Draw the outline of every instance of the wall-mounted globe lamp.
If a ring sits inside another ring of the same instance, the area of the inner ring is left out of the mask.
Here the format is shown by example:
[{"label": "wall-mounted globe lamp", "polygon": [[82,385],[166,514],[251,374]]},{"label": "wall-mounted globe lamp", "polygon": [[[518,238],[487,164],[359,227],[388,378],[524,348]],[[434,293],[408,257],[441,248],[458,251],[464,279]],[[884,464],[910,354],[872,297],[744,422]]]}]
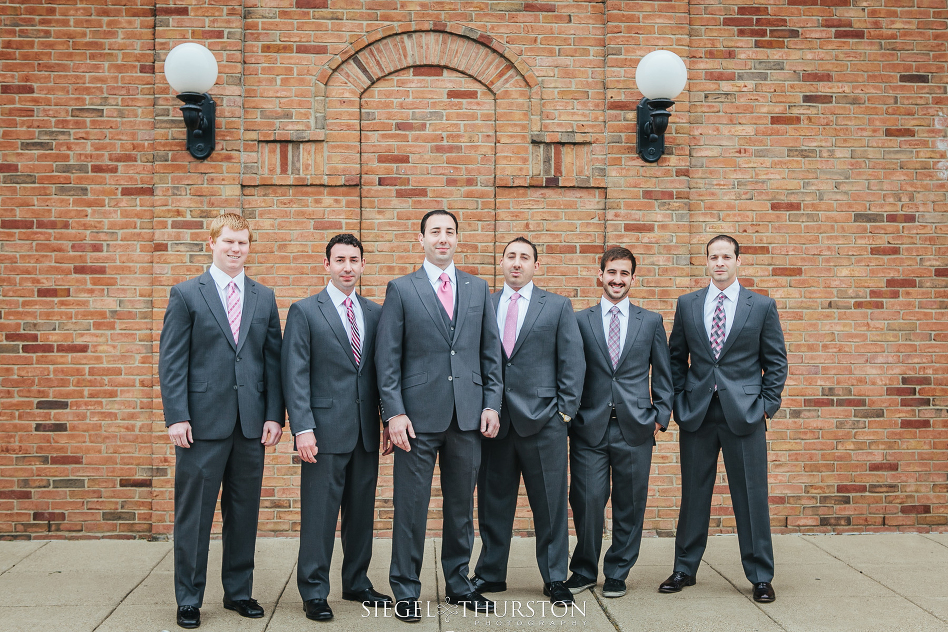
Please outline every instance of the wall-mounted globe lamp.
[{"label": "wall-mounted globe lamp", "polygon": [[215,122],[216,104],[207,93],[216,82],[218,70],[216,60],[212,52],[205,47],[195,43],[183,43],[172,49],[165,60],[164,73],[167,81],[177,93],[176,97],[184,103],[181,109],[187,130],[187,149],[194,158],[202,160],[208,158],[214,150],[215,140]]},{"label": "wall-mounted globe lamp", "polygon": [[674,105],[674,99],[682,92],[687,80],[687,72],[684,62],[677,54],[664,50],[656,50],[646,55],[639,63],[636,69],[635,78],[637,87],[644,97],[637,106],[637,152],[645,162],[657,162],[664,152],[664,134],[667,128],[670,115],[669,109]]}]

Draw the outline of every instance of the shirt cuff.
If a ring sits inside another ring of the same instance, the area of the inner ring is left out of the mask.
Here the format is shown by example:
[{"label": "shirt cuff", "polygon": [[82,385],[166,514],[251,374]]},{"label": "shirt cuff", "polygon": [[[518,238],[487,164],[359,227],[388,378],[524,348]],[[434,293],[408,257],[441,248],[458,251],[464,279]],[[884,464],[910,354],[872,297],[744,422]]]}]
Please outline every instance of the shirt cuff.
[{"label": "shirt cuff", "polygon": [[310,433],[314,433],[314,430],[310,429],[306,429],[294,434],[296,435],[293,436],[299,436],[303,434]]}]

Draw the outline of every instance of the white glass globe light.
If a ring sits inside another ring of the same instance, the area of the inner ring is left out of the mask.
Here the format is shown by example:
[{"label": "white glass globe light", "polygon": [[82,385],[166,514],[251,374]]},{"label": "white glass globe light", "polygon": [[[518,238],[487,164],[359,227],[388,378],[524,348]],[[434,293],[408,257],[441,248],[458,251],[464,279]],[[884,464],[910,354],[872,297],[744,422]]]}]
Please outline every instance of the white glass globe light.
[{"label": "white glass globe light", "polygon": [[207,93],[216,82],[218,71],[217,62],[212,52],[204,46],[194,43],[184,43],[175,47],[169,52],[164,65],[164,73],[167,81],[176,92]]},{"label": "white glass globe light", "polygon": [[648,99],[665,99],[674,100],[683,90],[687,81],[687,71],[683,60],[673,52],[665,50],[655,50],[643,57],[636,68],[635,77],[636,85],[644,97]]}]

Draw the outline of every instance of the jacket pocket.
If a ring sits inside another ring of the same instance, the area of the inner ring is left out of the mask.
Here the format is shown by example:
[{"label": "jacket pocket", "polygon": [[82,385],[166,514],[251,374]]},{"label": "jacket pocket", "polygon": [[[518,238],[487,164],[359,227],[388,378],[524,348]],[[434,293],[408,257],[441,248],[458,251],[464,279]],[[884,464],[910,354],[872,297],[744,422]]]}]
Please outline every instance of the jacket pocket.
[{"label": "jacket pocket", "polygon": [[541,398],[545,398],[556,397],[557,393],[557,389],[550,387],[542,387],[537,389],[537,396]]},{"label": "jacket pocket", "polygon": [[265,325],[268,323],[268,319],[264,318],[255,318],[252,320],[252,324],[261,324]]},{"label": "jacket pocket", "polygon": [[472,378],[474,383],[478,385],[483,385],[483,382],[481,374],[474,372],[472,372]]},{"label": "jacket pocket", "polygon": [[207,392],[208,382],[192,382],[188,384],[188,392]]},{"label": "jacket pocket", "polygon": [[266,391],[266,389],[265,382],[261,381],[257,383],[257,391],[262,393]]},{"label": "jacket pocket", "polygon": [[652,403],[649,398],[637,398],[637,406],[640,408],[652,408]]},{"label": "jacket pocket", "polygon": [[761,385],[744,385],[743,388],[745,394],[752,394],[756,395],[761,393]]},{"label": "jacket pocket", "polygon": [[401,389],[405,389],[426,383],[428,380],[428,374],[424,372],[404,377],[402,380]]},{"label": "jacket pocket", "polygon": [[696,380],[688,379],[684,387],[684,390],[689,392],[693,390],[696,384]]},{"label": "jacket pocket", "polygon": [[333,400],[332,398],[311,398],[311,408],[331,408]]}]

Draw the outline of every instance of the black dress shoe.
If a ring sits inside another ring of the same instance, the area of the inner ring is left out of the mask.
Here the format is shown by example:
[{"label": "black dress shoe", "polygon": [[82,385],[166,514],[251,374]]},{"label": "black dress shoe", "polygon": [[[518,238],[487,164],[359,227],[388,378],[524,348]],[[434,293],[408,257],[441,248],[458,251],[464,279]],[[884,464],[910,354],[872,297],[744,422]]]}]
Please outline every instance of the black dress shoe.
[{"label": "black dress shoe", "polygon": [[563,581],[558,581],[545,584],[543,594],[549,597],[551,604],[565,606],[574,604],[573,593],[565,585]]},{"label": "black dress shoe", "polygon": [[696,584],[696,577],[680,571],[674,571],[672,575],[661,584],[659,590],[660,593],[676,593],[681,591],[684,586],[692,586]]},{"label": "black dress shoe", "polygon": [[415,600],[398,600],[394,606],[394,616],[401,621],[411,623],[415,623],[421,620],[421,606],[419,601]]},{"label": "black dress shoe", "polygon": [[225,596],[223,600],[223,605],[225,609],[236,611],[241,616],[247,618],[261,618],[265,615],[264,610],[255,599],[232,600]]},{"label": "black dress shoe", "polygon": [[770,582],[762,582],[754,584],[753,595],[754,601],[762,603],[770,603],[775,601],[775,592]]},{"label": "black dress shoe", "polygon": [[477,592],[472,592],[466,594],[453,596],[449,595],[445,595],[445,602],[449,604],[460,605],[464,605],[468,610],[479,613],[491,613],[495,611],[495,603]]},{"label": "black dress shoe", "polygon": [[626,583],[622,580],[607,578],[604,582],[602,592],[603,596],[607,598],[616,598],[624,596],[627,591]]},{"label": "black dress shoe", "polygon": [[179,606],[177,610],[177,625],[182,628],[191,629],[196,628],[200,626],[200,611],[198,607],[194,606]]},{"label": "black dress shoe", "polygon": [[574,572],[568,580],[563,584],[574,595],[596,585],[596,579],[587,577],[581,574]]},{"label": "black dress shoe", "polygon": [[334,615],[326,599],[310,599],[303,602],[306,618],[316,621],[327,621],[332,619]]},{"label": "black dress shoe", "polygon": [[352,592],[343,591],[342,595],[344,600],[355,601],[370,604],[376,604],[381,605],[387,603],[392,603],[392,598],[387,595],[378,592],[372,587],[360,591]]},{"label": "black dress shoe", "polygon": [[475,591],[479,593],[486,593],[503,592],[507,590],[507,586],[506,582],[497,582],[485,580],[474,573],[470,579]]}]

